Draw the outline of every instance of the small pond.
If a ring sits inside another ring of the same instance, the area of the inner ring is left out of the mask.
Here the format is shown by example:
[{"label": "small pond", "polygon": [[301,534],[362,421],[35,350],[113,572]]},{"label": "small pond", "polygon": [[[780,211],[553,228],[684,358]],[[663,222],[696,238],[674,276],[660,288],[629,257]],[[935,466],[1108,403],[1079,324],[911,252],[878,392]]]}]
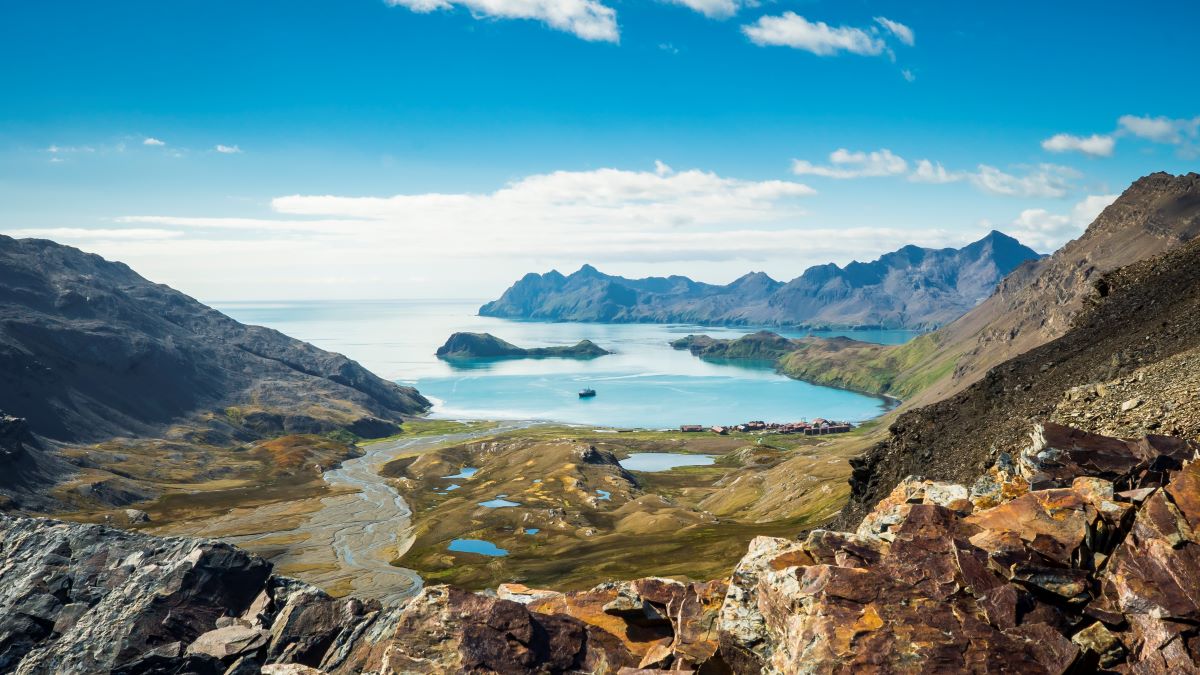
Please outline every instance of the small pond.
[{"label": "small pond", "polygon": [[469,539],[455,539],[450,542],[448,550],[454,552],[466,552],[495,557],[508,556],[508,551],[500,548],[491,542],[485,540]]},{"label": "small pond", "polygon": [[479,505],[489,508],[500,508],[521,506],[519,503],[507,500],[503,498],[506,495],[500,495],[495,499],[479,503]]},{"label": "small pond", "polygon": [[683,454],[678,453],[648,452],[631,454],[628,458],[620,460],[621,466],[627,470],[645,472],[656,472],[667,471],[678,467],[693,466],[704,466],[713,464],[715,457],[710,455]]}]

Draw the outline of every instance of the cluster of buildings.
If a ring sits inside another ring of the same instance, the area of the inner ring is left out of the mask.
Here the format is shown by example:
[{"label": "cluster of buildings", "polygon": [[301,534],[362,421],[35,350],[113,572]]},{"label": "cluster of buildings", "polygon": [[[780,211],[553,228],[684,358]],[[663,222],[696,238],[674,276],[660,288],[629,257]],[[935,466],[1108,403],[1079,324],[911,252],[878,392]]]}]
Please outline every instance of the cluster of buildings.
[{"label": "cluster of buildings", "polygon": [[821,418],[817,418],[811,421],[804,421],[785,423],[769,423],[762,421],[752,421],[736,425],[728,426],[719,425],[708,427],[701,425],[681,425],[680,431],[686,433],[697,433],[707,431],[718,434],[724,435],[734,430],[742,432],[753,432],[758,431],[785,434],[800,434],[812,436],[850,432],[854,426],[848,422],[832,421]]}]

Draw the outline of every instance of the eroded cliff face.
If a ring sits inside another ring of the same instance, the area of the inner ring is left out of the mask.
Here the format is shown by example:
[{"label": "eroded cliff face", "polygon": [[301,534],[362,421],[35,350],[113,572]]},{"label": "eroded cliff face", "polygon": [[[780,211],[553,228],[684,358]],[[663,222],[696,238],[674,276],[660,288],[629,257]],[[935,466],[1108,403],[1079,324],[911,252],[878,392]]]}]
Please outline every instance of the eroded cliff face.
[{"label": "eroded cliff face", "polygon": [[812,531],[802,539],[757,538],[729,579],[690,583],[654,578],[604,584],[588,591],[560,593],[505,583],[494,597],[434,585],[399,607],[329,596],[313,587],[272,575],[268,562],[214,540],[160,539],[104,527],[0,516],[0,671],[24,673],[650,673],[835,673],[869,669],[908,673],[1193,672],[1200,667],[1200,462],[1195,462],[1200,443],[1160,435],[1126,441],[1047,423],[1036,427],[1019,452],[1003,456],[970,486],[907,478],[851,532]]}]

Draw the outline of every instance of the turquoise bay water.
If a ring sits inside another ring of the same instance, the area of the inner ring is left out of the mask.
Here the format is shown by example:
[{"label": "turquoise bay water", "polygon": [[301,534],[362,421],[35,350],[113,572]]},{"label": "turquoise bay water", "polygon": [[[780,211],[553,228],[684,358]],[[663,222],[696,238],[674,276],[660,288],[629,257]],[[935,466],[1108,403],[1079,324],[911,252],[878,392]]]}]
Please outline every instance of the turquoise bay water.
[{"label": "turquoise bay water", "polygon": [[[768,364],[708,363],[668,346],[671,340],[693,333],[735,338],[754,329],[679,325],[558,323],[515,321],[473,316],[481,301],[316,301],[304,302],[213,303],[218,309],[243,322],[268,326],[326,349],[348,355],[379,375],[414,386],[436,403],[432,415],[443,418],[540,420],[613,427],[666,428],[687,424],[730,424],[756,419],[781,422],[818,417],[859,422],[878,415],[887,405],[880,399],[792,380],[775,373]],[[616,354],[589,360],[561,359],[517,359],[447,363],[435,358],[435,350],[455,331],[487,332],[523,347],[564,345],[588,338]],[[915,335],[907,331],[817,332],[889,344],[901,343]],[[597,390],[596,398],[579,400],[578,391],[586,386]],[[792,338],[806,335],[807,331],[777,331]]]}]

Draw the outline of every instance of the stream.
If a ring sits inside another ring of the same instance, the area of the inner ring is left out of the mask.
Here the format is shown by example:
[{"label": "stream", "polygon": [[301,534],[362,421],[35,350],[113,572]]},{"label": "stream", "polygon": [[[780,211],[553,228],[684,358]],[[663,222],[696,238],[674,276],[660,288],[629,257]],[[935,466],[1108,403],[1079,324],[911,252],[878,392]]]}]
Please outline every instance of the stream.
[{"label": "stream", "polygon": [[[404,554],[413,543],[411,510],[401,494],[379,475],[383,465],[401,455],[525,427],[529,423],[510,423],[479,431],[383,441],[362,446],[363,456],[344,461],[340,467],[326,471],[322,477],[334,489],[353,491],[322,498],[319,509],[313,511],[297,528],[275,531],[268,527],[248,535],[220,537],[230,543],[255,548],[282,537],[290,538],[287,543],[272,545],[285,549],[270,557],[273,564],[290,566],[295,571],[290,574],[321,588],[348,587],[352,596],[379,600],[386,605],[396,603],[416,594],[422,588],[422,579],[415,571],[390,564]],[[282,513],[280,504],[270,504],[239,515],[239,520],[262,520],[268,523]]]}]

